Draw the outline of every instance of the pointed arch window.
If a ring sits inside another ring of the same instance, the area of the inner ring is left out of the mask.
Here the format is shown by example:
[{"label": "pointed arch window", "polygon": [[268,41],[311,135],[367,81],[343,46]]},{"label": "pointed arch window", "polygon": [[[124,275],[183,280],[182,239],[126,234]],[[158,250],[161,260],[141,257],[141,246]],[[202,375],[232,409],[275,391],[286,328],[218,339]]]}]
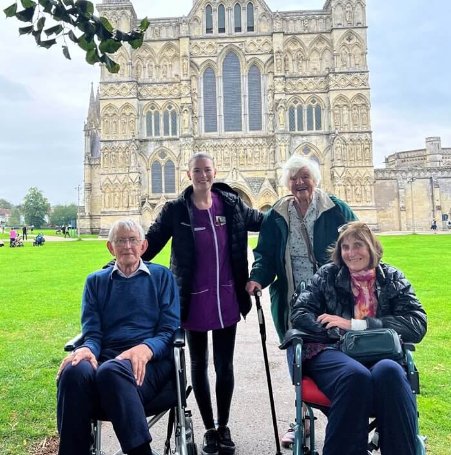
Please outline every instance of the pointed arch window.
[{"label": "pointed arch window", "polygon": [[247,31],[249,32],[253,32],[254,30],[254,7],[252,3],[250,1],[247,5]]},{"label": "pointed arch window", "polygon": [[223,64],[223,86],[224,116],[224,129],[226,132],[231,131],[242,131],[242,113],[241,78],[240,63],[237,55],[233,52],[229,52],[225,58]]},{"label": "pointed arch window", "polygon": [[225,10],[224,5],[220,4],[218,8],[218,33],[225,33]]},{"label": "pointed arch window", "polygon": [[152,189],[152,193],[162,193],[163,191],[162,178],[162,168],[160,162],[156,161],[154,162],[153,162],[151,167]]},{"label": "pointed arch window", "polygon": [[240,4],[236,3],[234,7],[234,31],[237,32],[241,32],[242,30],[241,10],[241,8]]},{"label": "pointed arch window", "polygon": [[289,131],[304,131],[304,108],[302,104],[295,100],[289,108],[288,113],[289,127]]},{"label": "pointed arch window", "polygon": [[153,105],[148,113],[147,111],[146,118],[146,129],[147,137],[156,137],[160,136],[160,114],[158,110],[157,110]]},{"label": "pointed arch window", "polygon": [[174,193],[176,192],[175,185],[175,167],[174,163],[170,160],[165,163],[164,168],[164,185],[165,193]]},{"label": "pointed arch window", "polygon": [[322,128],[322,116],[321,107],[316,99],[312,99],[310,103],[307,107],[307,131],[319,130],[323,129]]},{"label": "pointed arch window", "polygon": [[203,75],[203,99],[204,121],[204,130],[206,133],[211,132],[217,132],[217,107],[216,84],[216,77],[214,72],[212,68],[207,68]]},{"label": "pointed arch window", "polygon": [[261,77],[261,73],[259,69],[255,64],[249,69],[248,80],[248,102],[249,124],[249,131],[258,131],[262,130],[262,100]]},{"label": "pointed arch window", "polygon": [[163,136],[177,136],[177,114],[173,106],[169,105],[166,109],[163,114]]},{"label": "pointed arch window", "polygon": [[206,33],[213,33],[213,22],[212,9],[211,5],[207,5],[205,10],[206,20]]}]

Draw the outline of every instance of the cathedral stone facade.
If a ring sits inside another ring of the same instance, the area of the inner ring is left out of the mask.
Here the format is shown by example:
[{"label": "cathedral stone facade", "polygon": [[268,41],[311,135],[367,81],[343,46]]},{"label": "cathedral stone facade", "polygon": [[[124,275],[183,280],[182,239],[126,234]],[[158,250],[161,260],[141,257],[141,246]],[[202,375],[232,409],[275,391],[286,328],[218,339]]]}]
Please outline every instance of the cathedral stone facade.
[{"label": "cathedral stone facade", "polygon": [[[231,185],[250,206],[264,210],[287,192],[279,183],[281,165],[290,155],[297,154],[311,157],[319,163],[322,175],[321,187],[347,201],[359,217],[378,230],[371,131],[369,74],[367,64],[367,36],[365,2],[361,0],[326,0],[322,10],[272,12],[263,0],[194,0],[191,10],[183,17],[152,19],[142,47],[134,51],[126,44],[113,57],[121,65],[118,74],[110,74],[102,67],[98,93],[92,91],[88,116],[85,126],[84,181],[84,207],[79,219],[81,232],[105,234],[116,219],[131,215],[146,228],[155,218],[166,201],[175,197],[190,183],[186,175],[187,161],[194,152],[205,151],[215,158],[218,170],[217,179]],[[135,27],[138,21],[132,2],[127,0],[104,0],[97,7],[101,15],[107,17],[114,27],[127,31]],[[384,216],[388,220],[391,215],[387,210]]]}]

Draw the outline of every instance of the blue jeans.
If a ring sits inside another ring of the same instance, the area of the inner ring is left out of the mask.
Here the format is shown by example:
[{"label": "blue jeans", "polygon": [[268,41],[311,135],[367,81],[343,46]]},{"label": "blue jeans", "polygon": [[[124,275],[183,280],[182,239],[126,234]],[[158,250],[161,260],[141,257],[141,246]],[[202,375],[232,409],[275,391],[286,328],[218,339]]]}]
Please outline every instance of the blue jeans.
[{"label": "blue jeans", "polygon": [[[237,325],[235,324],[229,327],[212,331],[213,347],[213,358],[216,375],[216,395],[218,418],[218,425],[223,426],[227,425],[229,418],[231,403],[234,387],[234,379],[233,360]],[[191,378],[196,401],[198,405],[205,428],[208,429],[215,427],[208,374],[208,332],[187,331],[187,339],[190,353],[191,365]]]},{"label": "blue jeans", "polygon": [[391,360],[383,360],[368,368],[338,350],[326,350],[304,363],[304,373],[308,375],[315,381],[319,388],[331,401],[323,451],[323,455],[367,455],[368,420],[371,415],[377,417],[381,452],[385,455],[415,455],[416,423],[416,407],[413,395],[404,370],[401,365]]}]

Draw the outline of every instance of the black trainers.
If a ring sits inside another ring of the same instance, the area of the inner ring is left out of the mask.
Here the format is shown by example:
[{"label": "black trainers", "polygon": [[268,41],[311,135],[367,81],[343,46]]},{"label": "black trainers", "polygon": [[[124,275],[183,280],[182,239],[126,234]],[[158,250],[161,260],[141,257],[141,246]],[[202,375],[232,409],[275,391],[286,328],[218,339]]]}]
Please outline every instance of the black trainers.
[{"label": "black trainers", "polygon": [[218,438],[219,442],[219,448],[220,454],[229,455],[233,455],[235,452],[235,445],[231,438],[230,429],[226,426],[219,426],[217,429]]},{"label": "black trainers", "polygon": [[218,434],[216,430],[214,429],[208,429],[204,435],[203,441],[202,452],[203,455],[218,455],[218,447],[219,449],[218,440]]}]

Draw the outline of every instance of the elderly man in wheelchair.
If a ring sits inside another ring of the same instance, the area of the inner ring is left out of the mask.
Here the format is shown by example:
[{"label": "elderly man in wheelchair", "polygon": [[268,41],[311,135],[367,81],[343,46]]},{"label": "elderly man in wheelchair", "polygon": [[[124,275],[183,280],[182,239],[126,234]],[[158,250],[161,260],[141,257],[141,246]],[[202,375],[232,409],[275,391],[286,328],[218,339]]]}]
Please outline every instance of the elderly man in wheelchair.
[{"label": "elderly man in wheelchair", "polygon": [[150,446],[151,438],[146,417],[154,400],[175,376],[172,348],[174,335],[179,324],[179,295],[175,280],[169,270],[162,266],[143,262],[140,256],[148,247],[142,227],[132,220],[122,220],[114,223],[110,230],[107,245],[109,252],[117,258],[115,264],[89,275],[84,287],[81,318],[83,342],[62,361],[57,376],[57,420],[60,437],[59,455],[90,455],[97,452],[92,448],[92,420],[100,418],[111,421],[123,452],[130,455],[153,455]]},{"label": "elderly man in wheelchair", "polygon": [[[418,391],[417,373],[409,350],[425,336],[427,325],[426,314],[411,285],[402,272],[389,265],[381,263],[382,246],[366,224],[359,222],[351,222],[341,228],[337,243],[331,255],[332,262],[320,268],[306,288],[295,293],[292,304],[291,321],[294,328],[287,332],[282,349],[291,344],[295,345],[294,378],[293,382],[296,388],[296,419],[294,455],[317,454],[314,445],[314,418],[311,408],[321,409],[328,417],[323,455],[366,455],[376,448],[380,448],[382,455],[423,455],[425,451],[423,438],[418,434],[417,408],[415,395]],[[343,348],[344,337],[354,339],[371,338],[378,351],[382,341],[375,339],[376,331],[385,337],[388,331],[399,346],[396,359],[382,356],[380,360],[358,361],[355,353],[365,354],[366,350],[359,348],[356,343],[347,350]],[[368,443],[369,420],[375,416],[379,441]],[[306,417],[302,416],[301,402],[307,404],[308,410]],[[305,433],[304,426],[306,419],[310,424],[310,436]],[[399,341],[398,334],[404,344],[404,353]]]}]

